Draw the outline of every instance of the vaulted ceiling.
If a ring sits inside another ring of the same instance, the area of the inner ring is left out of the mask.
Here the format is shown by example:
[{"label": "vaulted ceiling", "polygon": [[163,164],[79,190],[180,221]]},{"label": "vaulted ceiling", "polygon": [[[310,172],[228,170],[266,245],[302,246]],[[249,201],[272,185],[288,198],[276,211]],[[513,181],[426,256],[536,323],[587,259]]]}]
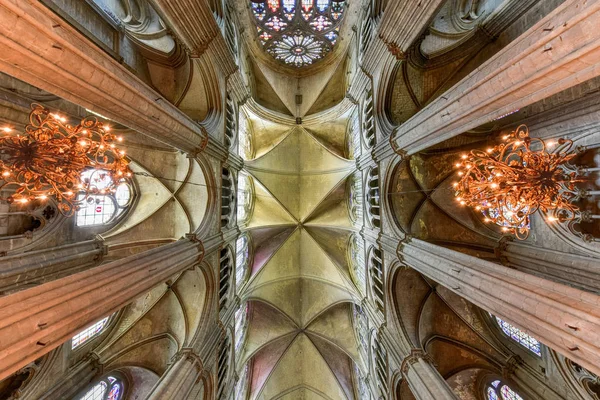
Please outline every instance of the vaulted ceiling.
[{"label": "vaulted ceiling", "polygon": [[249,325],[245,345],[238,355],[240,367],[248,363],[252,371],[250,389],[251,399],[295,398],[354,399],[353,382],[354,363],[359,362],[358,347],[353,326],[353,305],[360,297],[352,281],[347,255],[350,236],[354,230],[348,208],[347,181],[355,171],[355,163],[338,155],[335,146],[329,147],[318,138],[325,137],[328,127],[285,126],[266,122],[261,125],[273,146],[263,151],[262,131],[255,117],[254,129],[259,157],[246,162],[245,170],[253,179],[255,204],[247,225],[253,256],[249,281],[239,296],[249,304]]}]

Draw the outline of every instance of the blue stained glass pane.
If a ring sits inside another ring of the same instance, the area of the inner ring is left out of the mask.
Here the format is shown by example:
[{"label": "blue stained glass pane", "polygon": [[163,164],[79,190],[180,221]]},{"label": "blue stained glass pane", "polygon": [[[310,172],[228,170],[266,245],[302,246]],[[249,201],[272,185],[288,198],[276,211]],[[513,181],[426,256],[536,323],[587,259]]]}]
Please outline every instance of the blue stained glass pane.
[{"label": "blue stained glass pane", "polygon": [[493,388],[489,387],[488,386],[487,392],[487,396],[488,400],[499,400],[498,396],[496,392]]},{"label": "blue stained glass pane", "polygon": [[321,12],[325,12],[327,9],[329,5],[329,0],[317,0],[317,9]]},{"label": "blue stained glass pane", "polygon": [[513,391],[509,386],[505,385],[501,387],[501,392],[503,400],[523,400],[523,398]]},{"label": "blue stained glass pane", "polygon": [[535,354],[541,357],[541,346],[539,341],[533,337],[522,331],[518,328],[497,317],[495,317],[498,324],[501,328],[505,334],[515,341]]},{"label": "blue stained glass pane", "polygon": [[118,383],[113,385],[108,395],[107,400],[119,400],[120,396],[120,386]]},{"label": "blue stained glass pane", "polygon": [[492,382],[492,387],[493,385],[496,389],[500,383],[500,380],[495,380],[497,381]]},{"label": "blue stained glass pane", "polygon": [[262,20],[264,19],[266,14],[264,4],[260,3],[256,3],[252,2],[251,4],[253,13],[257,19]]}]

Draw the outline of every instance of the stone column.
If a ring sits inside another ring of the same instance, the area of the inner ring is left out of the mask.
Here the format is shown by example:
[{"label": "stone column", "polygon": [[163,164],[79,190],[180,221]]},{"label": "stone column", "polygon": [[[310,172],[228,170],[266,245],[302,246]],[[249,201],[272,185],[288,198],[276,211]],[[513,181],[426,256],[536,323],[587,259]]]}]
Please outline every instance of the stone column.
[{"label": "stone column", "polygon": [[507,321],[535,337],[541,342],[595,373],[600,373],[600,296],[573,288],[452,250],[419,240],[414,239],[399,244],[398,255],[406,264],[481,308]]},{"label": "stone column", "polygon": [[0,64],[1,71],[86,108],[90,109],[153,138],[191,154],[197,153],[205,147],[208,135],[205,130],[123,66],[46,7],[41,2],[32,0],[6,0],[0,4]]},{"label": "stone column", "polygon": [[192,349],[183,349],[174,357],[175,361],[156,384],[147,400],[186,400],[200,377],[202,370],[202,364],[198,356],[193,353]]},{"label": "stone column", "polygon": [[497,249],[497,254],[504,263],[521,271],[528,273],[598,294],[600,294],[600,259],[533,246],[524,242],[503,241]]},{"label": "stone column", "polygon": [[194,236],[119,260],[62,278],[0,298],[0,380],[65,342],[78,332],[93,322],[120,309],[155,286],[164,282],[177,273],[196,266],[201,260],[204,254],[202,245]]},{"label": "stone column", "polygon": [[37,285],[60,276],[63,276],[80,271],[98,264],[106,253],[107,248],[101,239],[81,242],[35,251],[0,257],[0,293],[5,293],[17,290],[24,286]]},{"label": "stone column", "polygon": [[409,356],[406,357],[402,363],[401,370],[402,376],[406,381],[414,397],[418,400],[457,400],[457,397],[444,379],[439,373],[433,364],[431,359],[422,350],[414,349]]},{"label": "stone column", "polygon": [[581,0],[567,0],[550,14],[512,42],[481,66],[398,128],[390,138],[392,146],[399,153],[413,154],[448,139],[571,87],[600,75],[600,30],[596,28],[600,23],[600,2]]},{"label": "stone column", "polygon": [[379,36],[393,54],[398,58],[403,58],[410,47],[416,40],[430,25],[440,7],[445,2],[442,0],[398,0],[388,2],[378,29]]}]

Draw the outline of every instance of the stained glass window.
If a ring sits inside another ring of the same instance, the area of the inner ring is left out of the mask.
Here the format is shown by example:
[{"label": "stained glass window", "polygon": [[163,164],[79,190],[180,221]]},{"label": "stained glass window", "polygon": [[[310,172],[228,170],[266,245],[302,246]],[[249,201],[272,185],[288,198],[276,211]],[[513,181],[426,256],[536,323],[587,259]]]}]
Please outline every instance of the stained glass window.
[{"label": "stained glass window", "polygon": [[246,278],[248,269],[249,257],[249,240],[247,234],[243,234],[237,239],[236,244],[236,287],[239,288],[245,283]]},{"label": "stained glass window", "polygon": [[97,335],[105,328],[108,321],[109,317],[106,317],[83,330],[72,338],[72,349],[76,349],[78,347],[82,345],[92,338]]},{"label": "stained glass window", "polygon": [[353,309],[354,325],[360,349],[361,354],[364,360],[366,360],[368,356],[369,342],[369,323],[368,318],[364,310],[361,306],[355,304]]},{"label": "stained glass window", "polygon": [[362,177],[359,171],[351,177],[348,182],[348,206],[351,219],[353,222],[360,225],[362,223],[363,207],[363,188]]},{"label": "stained glass window", "polygon": [[[103,170],[88,169],[81,174],[81,180],[83,185],[88,185],[99,190],[100,194],[88,196],[87,200],[82,204],[76,214],[76,226],[90,226],[108,224],[114,222],[116,218],[122,214],[131,203],[131,190],[129,185],[124,179],[113,193],[101,193],[112,185],[112,180],[108,174]],[[80,193],[76,199],[80,201],[85,199],[85,195]]]},{"label": "stained glass window", "polygon": [[247,330],[248,302],[239,307],[234,316],[235,322],[235,350],[237,354],[244,342]]},{"label": "stained glass window", "polygon": [[235,392],[236,395],[235,400],[246,400],[249,386],[250,368],[248,364],[246,364],[241,372],[240,376],[236,385]]},{"label": "stained glass window", "polygon": [[487,400],[523,400],[523,398],[519,395],[507,385],[499,380],[492,381],[494,382],[489,383],[486,389]]},{"label": "stained glass window", "polygon": [[104,399],[104,395],[107,389],[107,385],[105,381],[101,381],[84,394],[85,395],[79,399],[82,400],[102,400]]},{"label": "stained glass window", "polygon": [[276,59],[292,66],[301,67],[313,64],[331,52],[338,39],[340,25],[344,12],[346,2],[342,0],[252,0],[251,9],[256,21],[259,40],[266,51]]},{"label": "stained glass window", "polygon": [[239,225],[244,224],[250,216],[250,212],[252,207],[252,183],[249,177],[243,173],[238,174],[237,201],[237,220]]},{"label": "stained glass window", "polygon": [[512,339],[524,347],[538,356],[541,356],[541,346],[539,341],[533,337],[522,331],[518,328],[495,316],[496,321],[504,333]]},{"label": "stained glass window", "polygon": [[120,380],[114,377],[110,376],[103,379],[94,385],[93,387],[80,397],[76,400],[120,400],[122,396],[123,390],[122,384]]},{"label": "stained glass window", "polygon": [[366,293],[366,276],[365,253],[365,243],[362,237],[358,234],[354,234],[351,239],[349,249],[350,262],[352,267],[352,276],[355,283],[359,290],[364,294]]}]

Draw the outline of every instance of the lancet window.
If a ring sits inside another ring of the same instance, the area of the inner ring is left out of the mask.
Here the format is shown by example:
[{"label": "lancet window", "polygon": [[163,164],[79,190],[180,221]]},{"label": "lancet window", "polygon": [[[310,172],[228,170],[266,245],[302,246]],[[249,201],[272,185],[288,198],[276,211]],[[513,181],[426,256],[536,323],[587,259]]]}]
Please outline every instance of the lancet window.
[{"label": "lancet window", "polygon": [[494,381],[489,383],[486,388],[486,400],[523,400],[523,398],[519,395],[507,385],[499,380]]},{"label": "lancet window", "polygon": [[533,337],[516,327],[497,317],[494,317],[498,325],[507,336],[527,349],[538,356],[541,356],[541,345],[539,341]]},{"label": "lancet window", "polygon": [[74,336],[71,341],[71,348],[75,349],[88,342],[89,340],[98,335],[106,328],[109,318],[110,317],[106,317],[88,327]]},{"label": "lancet window", "polygon": [[[130,186],[124,178],[113,193],[106,190],[113,185],[112,179],[104,170],[88,169],[81,174],[81,180],[83,185],[89,184],[89,186],[98,189],[99,194],[90,195],[80,208],[76,213],[76,226],[90,226],[108,224],[113,223],[130,206],[132,198],[132,192]],[[81,201],[85,199],[85,194],[82,193],[78,195],[77,200]]]},{"label": "lancet window", "polygon": [[326,54],[330,53],[338,40],[340,25],[345,9],[345,0],[251,0],[251,9],[256,22],[259,40],[265,50],[276,59],[292,66],[299,67],[310,65],[323,58]]},{"label": "lancet window", "polygon": [[239,352],[245,340],[247,329],[248,321],[248,317],[249,307],[247,302],[239,307],[234,316],[235,324],[235,350],[236,354]]},{"label": "lancet window", "polygon": [[243,173],[238,174],[237,201],[237,220],[239,225],[243,225],[249,219],[252,206],[253,184],[250,177]]},{"label": "lancet window", "polygon": [[365,244],[364,240],[359,234],[355,234],[350,238],[349,249],[350,264],[352,267],[352,276],[355,284],[362,293],[366,293],[366,283]]},{"label": "lancet window", "polygon": [[347,184],[348,196],[348,206],[351,220],[356,224],[362,224],[363,208],[363,199],[362,176],[360,172],[358,172],[353,175],[349,179]]},{"label": "lancet window", "polygon": [[122,398],[123,390],[123,386],[122,381],[112,376],[108,376],[97,383],[77,400],[119,400]]},{"label": "lancet window", "polygon": [[238,155],[245,160],[249,160],[253,158],[252,137],[252,123],[243,110],[240,110],[238,117]]},{"label": "lancet window", "polygon": [[359,305],[355,304],[353,308],[353,319],[357,340],[358,340],[360,353],[364,360],[368,360],[369,338],[369,323],[368,318],[363,308]]},{"label": "lancet window", "polygon": [[249,258],[249,240],[248,236],[245,232],[237,239],[236,244],[236,288],[240,288],[244,284],[246,280],[248,270]]},{"label": "lancet window", "polygon": [[236,395],[235,399],[242,400],[246,400],[248,394],[250,374],[250,367],[247,363],[242,370],[240,376],[236,385],[235,393]]}]

